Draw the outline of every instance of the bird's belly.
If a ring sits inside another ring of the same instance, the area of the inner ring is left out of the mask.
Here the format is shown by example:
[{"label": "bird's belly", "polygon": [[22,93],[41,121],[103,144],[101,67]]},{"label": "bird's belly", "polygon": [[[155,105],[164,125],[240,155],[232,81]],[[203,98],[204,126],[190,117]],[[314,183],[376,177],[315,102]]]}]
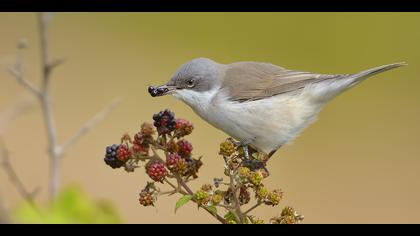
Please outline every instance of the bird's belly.
[{"label": "bird's belly", "polygon": [[240,103],[225,102],[204,111],[196,112],[204,119],[217,128],[225,132],[236,139],[243,141],[252,141],[251,145],[256,148],[267,153],[278,148],[290,141],[312,122],[314,121],[319,108],[306,102],[303,99],[277,96],[272,98]]}]

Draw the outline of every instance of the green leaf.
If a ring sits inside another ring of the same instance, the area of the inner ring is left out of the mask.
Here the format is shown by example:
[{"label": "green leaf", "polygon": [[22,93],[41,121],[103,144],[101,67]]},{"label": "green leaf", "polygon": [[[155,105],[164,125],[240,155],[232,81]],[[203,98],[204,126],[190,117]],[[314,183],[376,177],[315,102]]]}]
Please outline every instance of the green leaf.
[{"label": "green leaf", "polygon": [[182,206],[192,199],[194,197],[191,195],[186,195],[182,196],[176,203],[175,210],[175,212]]}]

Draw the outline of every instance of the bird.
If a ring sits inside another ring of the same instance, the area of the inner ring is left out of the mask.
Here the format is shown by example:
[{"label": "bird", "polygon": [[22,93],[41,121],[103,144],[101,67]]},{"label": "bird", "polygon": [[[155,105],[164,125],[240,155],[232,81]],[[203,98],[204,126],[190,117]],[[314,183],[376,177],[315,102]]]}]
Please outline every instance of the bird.
[{"label": "bird", "polygon": [[239,145],[244,148],[246,158],[249,158],[248,146],[271,157],[279,148],[292,141],[306,128],[316,120],[318,115],[324,106],[340,94],[372,76],[407,64],[403,62],[384,65],[351,74],[321,74],[287,69],[270,63],[249,61],[242,61],[229,64],[223,64],[207,58],[195,58],[182,65],[165,84],[158,86],[150,86],[147,91],[154,97],[172,95],[192,108],[195,113],[214,127],[224,132],[237,140]]}]

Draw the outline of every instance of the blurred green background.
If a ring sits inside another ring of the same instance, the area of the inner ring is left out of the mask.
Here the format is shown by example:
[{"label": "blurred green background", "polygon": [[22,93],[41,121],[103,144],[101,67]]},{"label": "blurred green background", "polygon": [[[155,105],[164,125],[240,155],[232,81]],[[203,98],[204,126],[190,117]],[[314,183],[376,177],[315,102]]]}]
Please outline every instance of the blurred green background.
[{"label": "blurred green background", "polygon": [[[50,28],[50,45],[52,57],[67,57],[68,62],[53,72],[52,94],[60,141],[66,140],[89,118],[115,97],[122,96],[123,102],[108,118],[82,139],[68,152],[63,161],[63,185],[77,183],[94,198],[110,200],[118,209],[125,223],[217,223],[203,211],[197,211],[196,206],[188,204],[174,215],[174,205],[178,197],[160,198],[156,208],[145,208],[138,205],[138,194],[147,179],[142,170],[127,175],[123,170],[113,171],[102,161],[105,146],[118,141],[121,134],[136,132],[143,121],[150,121],[153,113],[165,108],[171,108],[178,116],[192,120],[196,128],[190,139],[194,145],[194,154],[204,156],[200,179],[191,186],[196,187],[222,175],[223,161],[217,155],[218,145],[227,136],[200,119],[185,105],[171,97],[151,98],[146,91],[147,85],[164,83],[181,64],[195,57],[208,57],[223,63],[245,60],[270,62],[292,69],[324,73],[350,73],[380,65],[404,60],[410,65],[374,77],[335,99],[322,112],[319,120],[292,143],[278,152],[270,162],[271,176],[267,182],[269,188],[281,187],[286,194],[282,205],[292,205],[305,216],[305,223],[420,223],[420,123],[420,29],[420,13],[60,13],[55,15]],[[35,13],[0,13],[0,48],[0,110],[26,93],[3,68],[15,60],[17,41],[23,37],[29,40],[29,49],[25,55],[27,76],[34,82],[39,82],[40,74],[39,45]],[[15,166],[28,188],[41,185],[40,202],[47,202],[48,163],[43,122],[39,108],[16,120],[6,134],[6,143]],[[4,173],[0,171],[0,192],[8,208],[13,209],[22,201]],[[262,207],[255,213],[267,219],[279,213],[280,208]]]}]

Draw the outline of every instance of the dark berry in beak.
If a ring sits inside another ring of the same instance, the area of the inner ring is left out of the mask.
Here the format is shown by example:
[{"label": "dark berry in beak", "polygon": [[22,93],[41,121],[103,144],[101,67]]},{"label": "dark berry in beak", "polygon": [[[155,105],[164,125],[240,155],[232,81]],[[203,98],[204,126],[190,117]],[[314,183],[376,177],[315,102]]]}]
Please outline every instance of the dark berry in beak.
[{"label": "dark berry in beak", "polygon": [[159,94],[158,90],[154,87],[153,86],[149,86],[151,87],[148,87],[148,91],[151,96],[154,97],[158,96]]},{"label": "dark berry in beak", "polygon": [[168,88],[158,88],[157,90],[158,94],[163,94],[167,92],[168,92]]}]

